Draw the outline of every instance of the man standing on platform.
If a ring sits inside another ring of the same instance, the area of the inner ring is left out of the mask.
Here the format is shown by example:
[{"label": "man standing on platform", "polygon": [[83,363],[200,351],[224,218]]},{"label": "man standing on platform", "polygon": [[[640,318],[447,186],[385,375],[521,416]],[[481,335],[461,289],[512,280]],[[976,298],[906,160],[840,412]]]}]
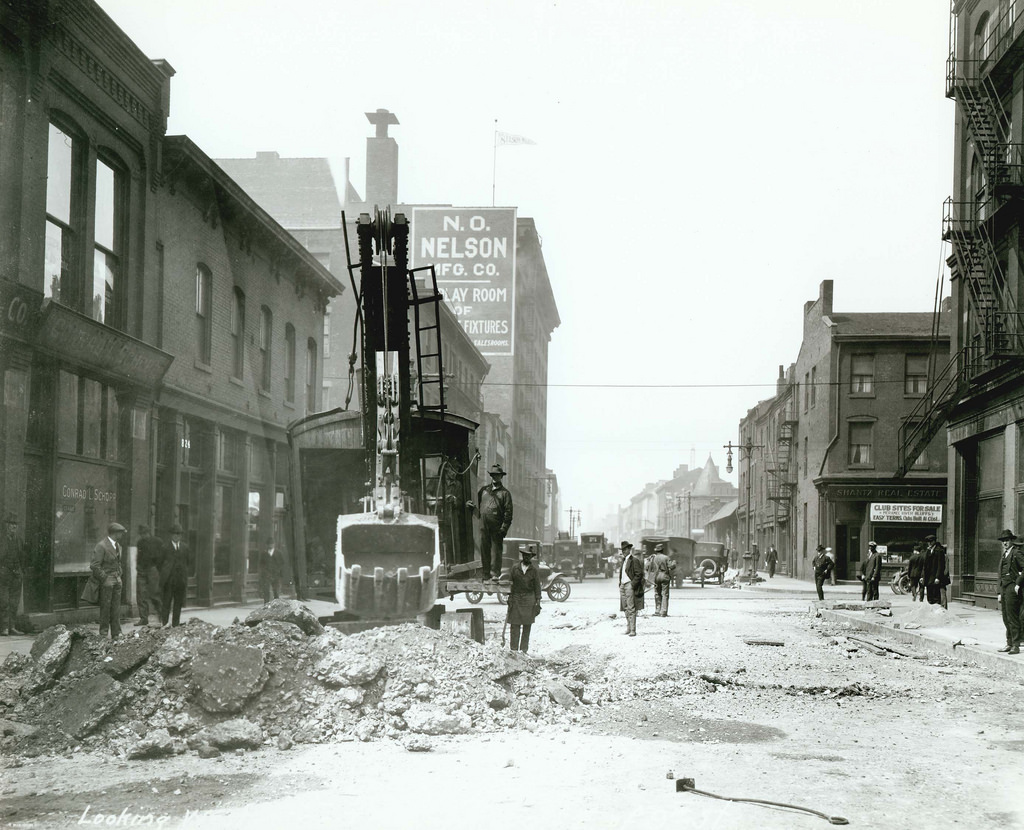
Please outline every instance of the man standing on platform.
[{"label": "man standing on platform", "polygon": [[469,503],[469,507],[475,507],[477,517],[481,520],[480,541],[480,556],[484,580],[499,579],[502,569],[502,554],[503,542],[512,522],[513,514],[513,505],[511,493],[503,486],[502,479],[506,474],[499,464],[494,464],[490,469],[491,483],[479,488],[476,505]]},{"label": "man standing on platform", "polygon": [[999,590],[998,599],[1006,632],[1006,646],[998,650],[1010,654],[1019,654],[1022,635],[1022,592],[1024,592],[1024,556],[1012,531],[1005,529],[998,538],[1004,547],[999,566]]}]

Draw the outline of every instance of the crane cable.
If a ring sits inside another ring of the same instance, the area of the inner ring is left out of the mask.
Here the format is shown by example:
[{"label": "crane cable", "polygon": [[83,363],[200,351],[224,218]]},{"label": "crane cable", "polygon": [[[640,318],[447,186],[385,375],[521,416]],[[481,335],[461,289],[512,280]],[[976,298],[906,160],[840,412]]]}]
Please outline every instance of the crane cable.
[{"label": "crane cable", "polygon": [[822,818],[834,825],[849,825],[849,820],[840,816],[830,816],[822,812],[813,809],[785,803],[759,799],[732,797],[728,797],[697,789],[687,781],[680,779],[676,781],[677,791],[688,792],[715,799],[738,803],[749,803],[764,806],[778,807],[795,811],[802,812]]}]

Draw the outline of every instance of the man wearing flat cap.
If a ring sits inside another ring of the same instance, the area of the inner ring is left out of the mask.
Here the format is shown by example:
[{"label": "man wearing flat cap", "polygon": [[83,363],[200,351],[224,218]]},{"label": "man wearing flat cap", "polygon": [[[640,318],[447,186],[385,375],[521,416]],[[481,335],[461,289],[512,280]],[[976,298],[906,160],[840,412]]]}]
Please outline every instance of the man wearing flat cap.
[{"label": "man wearing flat cap", "polygon": [[879,600],[879,585],[882,573],[882,555],[878,552],[876,543],[872,541],[868,543],[869,554],[864,563],[861,578],[864,584],[862,598],[867,601]]},{"label": "man wearing flat cap", "polygon": [[122,591],[122,562],[125,527],[117,522],[111,522],[107,527],[106,535],[95,545],[90,566],[93,578],[99,586],[99,635],[106,638],[108,631],[112,640],[121,636],[120,611]]},{"label": "man wearing flat cap", "polygon": [[999,566],[999,589],[998,598],[1001,608],[1003,621],[1006,632],[1006,646],[998,650],[1010,654],[1019,654],[1022,637],[1022,612],[1024,604],[1022,597],[1024,590],[1024,554],[1021,550],[1019,541],[1011,530],[1005,529],[998,538],[1002,545],[1003,550]]},{"label": "man wearing flat cap", "polygon": [[479,488],[476,504],[470,502],[468,506],[475,508],[476,514],[481,521],[480,538],[480,556],[484,580],[498,579],[501,573],[503,540],[507,534],[513,518],[513,506],[511,493],[503,486],[502,478],[506,475],[500,464],[493,464],[489,471],[492,482]]},{"label": "man wearing flat cap", "polygon": [[925,554],[924,575],[926,595],[929,604],[942,604],[945,608],[944,595],[946,587],[950,584],[945,547],[937,542],[935,535],[930,534],[925,537]]},{"label": "man wearing flat cap", "polygon": [[824,545],[819,544],[816,548],[816,554],[811,563],[814,575],[816,591],[819,600],[824,600],[823,586],[831,573],[834,569],[834,564],[831,558],[826,555],[826,549]]},{"label": "man wearing flat cap", "polygon": [[22,582],[25,564],[25,548],[23,539],[18,533],[18,521],[14,513],[9,513],[5,519],[3,534],[0,538],[0,635],[15,634],[15,625],[21,594]]}]

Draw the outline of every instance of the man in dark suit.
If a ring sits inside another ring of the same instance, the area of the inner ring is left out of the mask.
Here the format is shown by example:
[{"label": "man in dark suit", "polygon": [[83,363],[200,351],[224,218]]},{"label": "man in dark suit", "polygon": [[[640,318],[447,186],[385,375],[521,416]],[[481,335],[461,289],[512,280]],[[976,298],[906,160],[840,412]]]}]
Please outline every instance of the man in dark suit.
[{"label": "man in dark suit", "polygon": [[948,572],[945,547],[937,542],[935,535],[927,535],[925,539],[926,549],[925,553],[924,578],[927,600],[929,604],[943,604],[943,596],[946,586],[950,584],[950,579]]},{"label": "man in dark suit", "polygon": [[520,546],[521,561],[520,565],[512,567],[509,572],[511,587],[507,602],[507,619],[510,629],[510,647],[512,651],[528,653],[532,626],[541,607],[541,591],[540,580],[537,569],[532,563],[535,553],[531,546]]},{"label": "man in dark suit", "polygon": [[620,546],[624,557],[619,570],[620,600],[620,608],[625,612],[627,623],[627,629],[625,633],[629,636],[636,636],[636,619],[637,611],[643,608],[644,584],[644,565],[642,557],[634,553],[632,544],[627,541],[623,541]]},{"label": "man in dark suit", "polygon": [[95,545],[90,566],[93,577],[99,585],[100,598],[99,632],[101,637],[105,637],[109,631],[111,639],[116,639],[121,635],[120,612],[122,589],[122,542],[125,532],[125,527],[115,521],[108,525],[106,535]]},{"label": "man in dark suit", "polygon": [[148,525],[139,525],[139,536],[137,543],[137,581],[136,585],[139,616],[136,626],[146,626],[149,622],[149,616],[151,609],[156,620],[161,619],[161,606],[162,592],[160,576],[160,568],[163,558],[163,542],[152,534]]},{"label": "man in dark suit", "polygon": [[998,597],[1006,633],[1006,646],[998,650],[1011,654],[1019,654],[1022,635],[1022,594],[1024,590],[1024,554],[1019,547],[1019,543],[1012,531],[1005,529],[998,538],[1002,542],[1003,550],[999,566],[999,592]]},{"label": "man in dark suit", "polygon": [[775,573],[778,561],[778,553],[774,545],[771,545],[766,554],[765,563],[769,573],[769,578],[773,578]]},{"label": "man in dark suit", "polygon": [[162,599],[160,619],[164,627],[179,626],[181,610],[185,600],[188,576],[191,569],[191,553],[183,541],[183,530],[180,524],[176,523],[170,527],[170,542],[163,547],[164,555],[161,571]]},{"label": "man in dark suit", "polygon": [[271,591],[275,599],[279,598],[281,590],[282,575],[284,572],[283,553],[276,545],[273,537],[267,537],[266,546],[259,556],[259,581],[261,594],[265,604],[271,600]]},{"label": "man in dark suit", "polygon": [[824,599],[823,586],[828,579],[834,568],[834,563],[826,554],[826,550],[825,546],[819,544],[816,548],[816,555],[812,560],[811,564],[813,569],[816,589],[819,601]]},{"label": "man in dark suit", "polygon": [[868,543],[869,554],[863,566],[861,577],[864,583],[863,599],[870,601],[879,600],[879,585],[882,573],[882,556],[877,550],[876,542],[872,541]]},{"label": "man in dark suit", "polygon": [[913,545],[913,551],[908,562],[908,576],[911,586],[912,601],[924,601],[924,588],[923,583],[924,565],[925,559],[923,551],[923,544],[919,542]]}]

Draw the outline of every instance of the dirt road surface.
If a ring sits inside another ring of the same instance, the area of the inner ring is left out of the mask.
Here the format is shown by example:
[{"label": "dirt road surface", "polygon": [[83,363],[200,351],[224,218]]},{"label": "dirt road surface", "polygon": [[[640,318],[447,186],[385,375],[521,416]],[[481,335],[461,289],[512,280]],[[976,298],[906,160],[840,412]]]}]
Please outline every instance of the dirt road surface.
[{"label": "dirt road surface", "polygon": [[[676,778],[693,777],[698,788],[730,797],[759,799],[806,807],[864,828],[1024,828],[1019,778],[1024,764],[1024,729],[1019,725],[1023,684],[929,654],[918,660],[874,651],[846,638],[847,631],[809,615],[809,597],[690,586],[673,592],[669,618],[640,617],[637,638],[627,638],[612,582],[592,577],[561,604],[547,602],[534,632],[531,666],[553,670],[584,685],[569,726],[539,730],[530,723],[502,731],[430,738],[429,752],[411,752],[396,740],[275,747],[205,759],[191,753],[161,760],[134,760],[88,752],[1,761],[0,819],[5,827],[151,826],[209,828],[446,828],[467,824],[492,828],[815,828],[829,824],[826,818],[776,807],[722,801],[676,791]],[[496,649],[505,608],[486,597],[487,649]],[[744,640],[775,640],[784,645],[747,645]]]}]

